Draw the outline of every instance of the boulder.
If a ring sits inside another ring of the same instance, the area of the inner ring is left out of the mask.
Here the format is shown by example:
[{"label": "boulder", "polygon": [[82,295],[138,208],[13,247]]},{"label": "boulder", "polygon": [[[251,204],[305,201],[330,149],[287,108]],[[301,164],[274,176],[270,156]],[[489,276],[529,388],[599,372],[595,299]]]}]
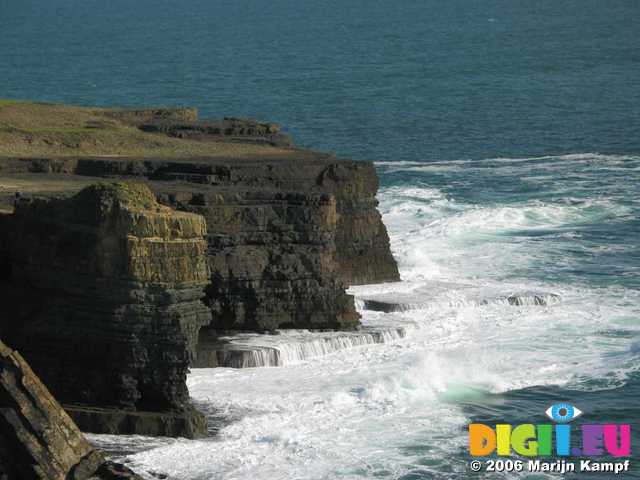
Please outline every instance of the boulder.
[{"label": "boulder", "polygon": [[0,478],[40,479],[45,480],[88,479],[104,461],[104,457],[89,444],[70,418],[32,371],[19,353],[12,350],[0,341]]}]

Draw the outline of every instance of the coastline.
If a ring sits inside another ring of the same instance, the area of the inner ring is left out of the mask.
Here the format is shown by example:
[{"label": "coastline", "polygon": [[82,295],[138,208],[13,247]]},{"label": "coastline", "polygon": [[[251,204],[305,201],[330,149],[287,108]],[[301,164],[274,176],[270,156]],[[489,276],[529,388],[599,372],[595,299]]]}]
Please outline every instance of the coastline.
[{"label": "coastline", "polygon": [[[190,406],[185,383],[188,367],[262,366],[209,351],[210,345],[225,341],[228,330],[262,333],[285,329],[346,331],[311,346],[310,355],[404,336],[404,330],[362,332],[353,299],[345,290],[348,285],[399,280],[398,271],[390,251],[387,232],[376,208],[377,177],[372,162],[357,162],[292,147],[277,125],[242,119],[200,122],[194,109],[86,109],[56,105],[4,102],[0,116],[5,122],[0,160],[0,251],[3,287],[1,336],[20,351],[83,431],[94,433],[200,437],[208,434],[205,418]],[[166,156],[177,143],[185,146],[180,155]],[[122,156],[123,151],[135,151],[138,157]],[[66,126],[49,128],[47,121]]]}]

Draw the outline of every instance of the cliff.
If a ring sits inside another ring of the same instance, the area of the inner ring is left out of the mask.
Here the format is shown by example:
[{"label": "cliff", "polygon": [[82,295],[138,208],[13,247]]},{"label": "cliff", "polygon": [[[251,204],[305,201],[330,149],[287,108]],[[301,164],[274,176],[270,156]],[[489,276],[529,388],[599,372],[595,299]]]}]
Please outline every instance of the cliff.
[{"label": "cliff", "polygon": [[[205,368],[219,365],[209,354],[223,331],[268,331],[283,328],[357,330],[360,325],[353,298],[345,292],[348,285],[399,280],[398,269],[389,249],[389,239],[377,208],[378,179],[372,162],[342,160],[334,156],[293,147],[276,124],[233,118],[201,122],[193,109],[94,109],[36,104],[13,104],[0,106],[0,183],[0,241],[0,333],[19,349],[83,429],[99,432],[197,436],[205,431],[204,419],[189,406],[185,378],[190,361]],[[103,182],[136,181],[108,186]],[[2,120],[13,125],[8,129],[2,127]]]},{"label": "cliff", "polygon": [[14,214],[2,216],[5,256],[10,258],[10,267],[3,285],[2,335],[26,357],[34,370],[80,425],[86,431],[195,436],[206,432],[205,419],[190,407],[185,381],[190,358],[194,355],[199,328],[211,321],[210,311],[201,301],[209,276],[206,260],[206,226],[201,216],[171,210],[157,204],[151,191],[142,185],[123,183],[90,186],[68,199],[23,201],[17,205]]},{"label": "cliff", "polygon": [[399,280],[397,267],[390,252],[388,236],[377,208],[376,194],[379,182],[371,162],[341,160],[325,154],[302,151],[297,158],[244,158],[240,160],[196,157],[186,159],[126,158],[19,159],[12,162],[12,172],[43,172],[43,184],[53,177],[66,188],[84,184],[77,179],[87,178],[92,181],[108,178],[133,179],[146,183],[156,194],[159,201],[175,209],[202,214],[207,221],[209,263],[212,275],[207,291],[207,301],[214,316],[213,329],[272,330],[276,328],[356,328],[359,322],[352,299],[343,292],[348,285]]}]

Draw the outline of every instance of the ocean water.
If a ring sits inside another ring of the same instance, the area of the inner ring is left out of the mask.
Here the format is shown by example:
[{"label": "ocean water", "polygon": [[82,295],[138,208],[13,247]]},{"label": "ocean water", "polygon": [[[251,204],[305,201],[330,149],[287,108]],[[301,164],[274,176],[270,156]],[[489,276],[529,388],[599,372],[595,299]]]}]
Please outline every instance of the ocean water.
[{"label": "ocean water", "polygon": [[[362,310],[365,325],[406,325],[407,336],[381,345],[367,345],[274,368],[194,370],[187,381],[194,400],[211,417],[212,438],[196,441],[98,436],[91,438],[151,478],[153,471],[184,480],[265,478],[287,480],[513,478],[515,474],[470,473],[466,427],[470,423],[544,423],[547,406],[566,399],[582,410],[585,422],[632,423],[633,471],[624,478],[638,478],[640,403],[640,3],[626,0],[502,1],[355,0],[315,1],[115,0],[108,2],[69,0],[1,0],[0,5],[0,96],[99,105],[198,105],[203,116],[249,115],[284,123],[299,144],[336,152],[339,156],[375,160],[381,180],[380,207],[403,278],[401,283],[353,288],[355,296],[382,294],[424,296],[422,308],[391,313]],[[493,299],[516,292],[548,292],[561,297],[548,305],[511,305]],[[466,302],[470,290],[480,301]]]}]

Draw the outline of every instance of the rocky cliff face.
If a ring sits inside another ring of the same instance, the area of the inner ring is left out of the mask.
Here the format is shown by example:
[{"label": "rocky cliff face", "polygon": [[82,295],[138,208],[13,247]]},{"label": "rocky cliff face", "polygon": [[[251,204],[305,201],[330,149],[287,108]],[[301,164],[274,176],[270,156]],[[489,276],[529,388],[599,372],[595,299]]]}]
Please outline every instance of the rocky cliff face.
[{"label": "rocky cliff face", "polygon": [[[290,139],[273,124],[233,118],[201,122],[193,109],[116,110],[27,104],[3,110],[0,120],[12,126],[8,151],[39,158],[0,157],[0,181],[9,180],[0,191],[0,335],[20,350],[83,430],[96,432],[196,436],[206,432],[204,418],[189,406],[185,378],[190,360],[202,368],[219,364],[208,341],[217,348],[221,330],[270,331],[282,328],[353,330],[361,325],[351,296],[345,293],[348,285],[399,280],[398,269],[390,253],[387,233],[376,207],[377,176],[372,163],[341,160],[329,155],[290,147]],[[122,183],[85,187],[94,182],[135,180],[138,184]],[[95,151],[112,157],[79,157],[78,153]],[[24,187],[23,194],[14,210],[13,193]],[[74,129],[53,130],[62,121]],[[129,151],[134,157],[117,156]]]},{"label": "rocky cliff face", "polygon": [[[83,478],[87,478],[96,471],[100,464],[104,463],[104,458],[92,448],[68,416],[34,374],[21,356],[0,342],[0,477],[3,473],[8,478],[21,479],[66,480],[68,474],[74,470],[84,470],[87,474]],[[81,476],[71,474],[68,478],[77,478]]]},{"label": "rocky cliff face", "polygon": [[206,257],[206,226],[203,217],[158,206],[152,193],[146,186],[129,183],[94,185],[67,199],[22,201],[11,215],[1,215],[0,256],[5,267],[0,331],[4,337],[20,350],[43,381],[85,430],[112,433],[138,433],[193,436],[206,433],[204,418],[189,406],[185,381],[190,358],[194,355],[200,327],[211,322],[210,310],[202,303],[203,288],[210,280]]},{"label": "rocky cliff face", "polygon": [[208,252],[212,283],[207,288],[207,301],[213,311],[212,329],[272,330],[278,328],[317,328],[352,329],[359,324],[352,298],[344,292],[346,285],[399,280],[397,266],[390,253],[388,236],[376,207],[377,176],[371,163],[339,160],[331,156],[302,151],[299,158],[225,160],[208,158],[175,160],[85,158],[45,164],[40,160],[31,167],[40,171],[60,171],[95,177],[135,178],[146,182],[157,195],[160,202],[179,210],[194,212],[204,216],[208,226]]},{"label": "rocky cliff face", "polygon": [[[339,160],[326,155],[302,151],[299,158],[226,160],[207,158],[165,160],[113,158],[19,159],[2,162],[20,182],[33,182],[44,197],[70,197],[65,200],[22,200],[13,213],[0,214],[0,297],[0,333],[20,349],[83,429],[96,432],[194,436],[205,432],[204,419],[189,407],[185,381],[188,364],[216,338],[219,331],[234,330],[267,331],[279,328],[354,329],[360,325],[352,298],[344,290],[350,284],[397,280],[397,269],[389,250],[387,234],[376,208],[377,177],[371,163]],[[96,179],[134,179],[147,185],[142,189],[91,187],[74,196],[69,195]],[[200,358],[197,366],[215,366]]]},{"label": "rocky cliff face", "polygon": [[90,445],[75,424],[36,376],[18,352],[12,350],[0,341],[0,478],[4,480],[86,480],[90,478],[97,480],[141,479],[126,468],[106,462],[104,456]]},{"label": "rocky cliff face", "polygon": [[378,203],[376,196],[380,184],[373,165],[369,162],[337,162],[329,165],[318,174],[316,181],[322,189],[334,195],[337,207],[336,244],[336,261],[342,279],[347,286],[399,281],[399,274],[397,265],[390,251],[388,232],[377,209]]}]

